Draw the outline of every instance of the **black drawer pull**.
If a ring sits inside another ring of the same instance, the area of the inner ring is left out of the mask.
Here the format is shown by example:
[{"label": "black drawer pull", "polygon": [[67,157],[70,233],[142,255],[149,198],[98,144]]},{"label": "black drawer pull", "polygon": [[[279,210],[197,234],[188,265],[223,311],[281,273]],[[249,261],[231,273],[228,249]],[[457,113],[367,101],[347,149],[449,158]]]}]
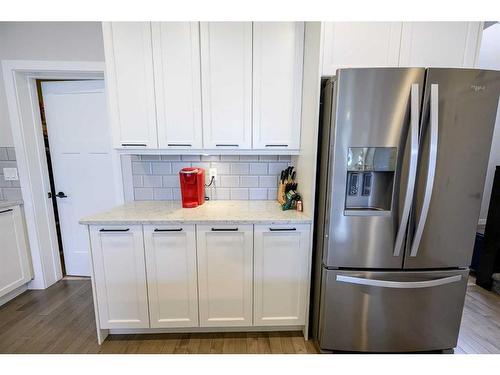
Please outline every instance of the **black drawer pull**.
[{"label": "black drawer pull", "polygon": [[296,228],[294,227],[292,228],[269,228],[270,231],[296,231]]},{"label": "black drawer pull", "polygon": [[211,228],[211,231],[217,232],[218,231],[238,231],[238,228]]},{"label": "black drawer pull", "polygon": [[98,231],[103,232],[127,232],[131,229],[128,228],[126,229],[101,229]]},{"label": "black drawer pull", "polygon": [[239,144],[216,144],[216,147],[239,147]]},{"label": "black drawer pull", "polygon": [[179,232],[183,230],[183,228],[169,229],[160,229],[156,228],[155,227],[154,232]]},{"label": "black drawer pull", "polygon": [[288,144],[266,144],[265,147],[288,147]]},{"label": "black drawer pull", "polygon": [[189,144],[174,144],[168,143],[170,144],[166,144],[170,147],[176,147],[174,146],[181,147],[190,147],[193,145]]},{"label": "black drawer pull", "polygon": [[8,209],[6,210],[0,211],[0,214],[10,212],[14,210],[12,209]]},{"label": "black drawer pull", "polygon": [[146,147],[147,145],[148,144],[138,143],[122,143],[122,146],[127,147]]}]

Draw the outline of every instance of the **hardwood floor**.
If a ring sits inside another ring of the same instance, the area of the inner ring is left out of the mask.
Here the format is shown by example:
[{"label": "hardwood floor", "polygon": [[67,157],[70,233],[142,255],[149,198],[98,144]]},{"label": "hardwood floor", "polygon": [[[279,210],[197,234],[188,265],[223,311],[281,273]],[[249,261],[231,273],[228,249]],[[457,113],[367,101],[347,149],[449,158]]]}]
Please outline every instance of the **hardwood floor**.
[{"label": "hardwood floor", "polygon": [[[163,334],[133,335],[110,335],[102,346],[97,346],[91,287],[90,280],[64,280],[43,291],[30,291],[26,292],[0,308],[0,353],[298,353],[318,353],[312,341],[304,341],[301,332],[271,333]],[[500,353],[500,296],[482,289],[471,283],[468,288],[460,335],[456,353]]]}]

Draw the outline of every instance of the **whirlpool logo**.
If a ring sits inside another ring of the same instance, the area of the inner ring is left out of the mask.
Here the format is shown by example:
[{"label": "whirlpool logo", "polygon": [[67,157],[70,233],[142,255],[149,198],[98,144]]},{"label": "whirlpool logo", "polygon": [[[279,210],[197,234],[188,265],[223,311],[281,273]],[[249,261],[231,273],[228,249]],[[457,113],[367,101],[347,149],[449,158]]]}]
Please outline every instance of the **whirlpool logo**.
[{"label": "whirlpool logo", "polygon": [[486,88],[486,86],[482,85],[471,85],[470,87],[473,91],[477,92],[484,91]]}]

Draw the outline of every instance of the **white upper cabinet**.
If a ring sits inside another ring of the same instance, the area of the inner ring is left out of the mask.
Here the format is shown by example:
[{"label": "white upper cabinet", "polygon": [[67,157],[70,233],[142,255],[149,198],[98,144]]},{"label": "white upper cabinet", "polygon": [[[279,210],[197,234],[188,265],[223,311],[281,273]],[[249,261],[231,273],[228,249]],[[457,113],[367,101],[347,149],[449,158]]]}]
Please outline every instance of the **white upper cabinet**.
[{"label": "white upper cabinet", "polygon": [[159,149],[202,149],[201,90],[199,36],[199,22],[166,22],[158,23],[154,22],[152,26],[155,85]]},{"label": "white upper cabinet", "polygon": [[202,22],[200,26],[201,48],[202,93],[203,107],[203,131],[204,149],[252,149],[252,22]]},{"label": "white upper cabinet", "polygon": [[93,267],[100,324],[100,328],[149,328],[149,321],[147,288],[142,226],[137,224],[129,226],[90,226],[90,232]]},{"label": "white upper cabinet", "polygon": [[23,217],[19,206],[0,208],[0,237],[1,241],[0,250],[0,298],[31,280],[32,275],[28,252],[27,240],[25,236],[25,230]]},{"label": "white upper cabinet", "polygon": [[254,325],[258,326],[299,325],[305,324],[308,296],[310,260],[310,225],[255,225],[254,264]]},{"label": "white upper cabinet", "polygon": [[144,230],[145,253],[149,302],[149,311],[151,328],[186,327],[198,326],[198,303],[197,280],[196,249],[195,225],[163,225],[159,226],[145,225]]},{"label": "white upper cabinet", "polygon": [[402,22],[325,22],[323,25],[323,62],[322,73],[324,76],[335,75],[336,70],[340,68],[357,67],[397,67],[399,57]]},{"label": "white upper cabinet", "polygon": [[151,25],[147,22],[114,22],[112,23],[103,23],[103,31],[106,67],[106,81],[111,120],[113,129],[115,148],[158,148],[157,136],[153,66],[151,31]]},{"label": "white upper cabinet", "polygon": [[409,22],[403,24],[401,40],[400,66],[443,67],[474,67],[476,58],[479,48],[482,31],[482,22]]},{"label": "white upper cabinet", "polygon": [[304,22],[255,22],[253,33],[253,148],[270,150],[275,149],[299,149],[300,143],[303,56],[304,38]]},{"label": "white upper cabinet", "polygon": [[197,225],[197,242],[200,326],[205,327],[240,326],[252,326],[252,307],[253,225],[219,225],[215,226]]}]

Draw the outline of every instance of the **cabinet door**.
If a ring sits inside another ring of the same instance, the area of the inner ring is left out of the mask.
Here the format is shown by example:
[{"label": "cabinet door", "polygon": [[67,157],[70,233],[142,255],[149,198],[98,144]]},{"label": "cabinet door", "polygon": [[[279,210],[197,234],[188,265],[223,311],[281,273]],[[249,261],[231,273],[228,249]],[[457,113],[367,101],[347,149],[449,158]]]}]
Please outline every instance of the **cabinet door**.
[{"label": "cabinet door", "polygon": [[32,274],[29,258],[23,218],[22,217],[20,206],[14,206],[12,207],[0,208],[0,237],[1,241],[0,252],[0,297],[10,292],[31,280]]},{"label": "cabinet door", "polygon": [[476,58],[479,48],[480,38],[482,34],[482,22],[407,22],[403,24],[401,41],[400,66],[439,67],[474,67]]},{"label": "cabinet door", "polygon": [[164,225],[158,226],[144,225],[146,264],[151,328],[176,327],[189,327],[198,326],[198,307],[197,284],[196,249],[195,225],[178,226],[174,225]]},{"label": "cabinet door", "polygon": [[272,325],[304,325],[308,301],[310,250],[310,225],[282,225],[255,225],[254,271],[254,322],[255,326]]},{"label": "cabinet door", "polygon": [[142,228],[139,224],[129,226],[90,226],[92,257],[98,308],[101,328],[149,328],[149,322],[145,264]]},{"label": "cabinet door", "polygon": [[199,37],[199,22],[166,22],[158,23],[154,22],[152,26],[154,66],[155,70],[155,86],[159,147],[163,149],[181,149],[202,148],[201,95]]},{"label": "cabinet door", "polygon": [[213,149],[250,149],[252,145],[251,140],[252,114],[251,110],[252,104],[252,22],[201,22],[201,57],[202,79],[203,121],[203,132],[204,148]]},{"label": "cabinet door", "polygon": [[357,67],[397,67],[399,57],[402,22],[323,22],[323,61],[322,74],[326,76],[336,74],[336,70],[340,68]]},{"label": "cabinet door", "polygon": [[304,26],[304,22],[255,22],[253,25],[254,29],[253,54],[253,149],[299,149],[300,141],[302,85]]},{"label": "cabinet door", "polygon": [[115,148],[158,148],[157,139],[152,49],[151,26],[149,22],[114,22],[110,23],[103,23],[103,31],[106,66],[106,81]]},{"label": "cabinet door", "polygon": [[253,225],[219,225],[215,226],[197,225],[198,274],[199,284],[200,326],[220,327],[227,326],[252,326],[252,273],[253,243]]}]

